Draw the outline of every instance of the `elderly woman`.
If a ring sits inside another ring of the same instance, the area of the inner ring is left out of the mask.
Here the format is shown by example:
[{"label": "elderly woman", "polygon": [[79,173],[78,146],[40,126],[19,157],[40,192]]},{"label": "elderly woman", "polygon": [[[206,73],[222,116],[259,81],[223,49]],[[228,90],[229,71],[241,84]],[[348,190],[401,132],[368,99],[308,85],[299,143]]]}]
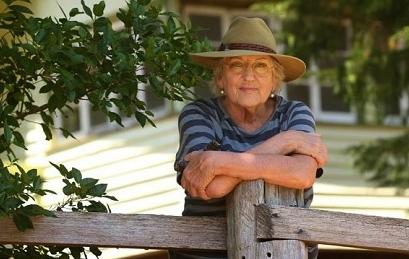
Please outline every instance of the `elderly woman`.
[{"label": "elderly woman", "polygon": [[[176,164],[183,160],[187,161],[187,166],[178,172],[178,181],[186,192],[184,215],[202,215],[225,216],[225,196],[229,193],[242,181],[261,179],[270,184],[305,190],[305,203],[308,207],[312,200],[312,186],[314,182],[317,168],[323,166],[327,159],[327,150],[319,135],[315,133],[315,122],[310,109],[303,103],[296,101],[289,101],[278,95],[280,83],[297,79],[306,71],[304,62],[292,56],[277,54],[275,41],[271,31],[262,19],[238,17],[232,23],[223,38],[222,43],[218,51],[191,54],[193,60],[202,65],[213,69],[215,86],[217,90],[217,97],[209,100],[198,100],[186,105],[179,117],[180,146],[176,156]],[[184,253],[171,252],[171,258],[226,258],[226,253],[202,253],[198,252]],[[211,140],[220,143],[221,151],[205,151],[206,147]],[[311,255],[312,259],[317,255]]]}]

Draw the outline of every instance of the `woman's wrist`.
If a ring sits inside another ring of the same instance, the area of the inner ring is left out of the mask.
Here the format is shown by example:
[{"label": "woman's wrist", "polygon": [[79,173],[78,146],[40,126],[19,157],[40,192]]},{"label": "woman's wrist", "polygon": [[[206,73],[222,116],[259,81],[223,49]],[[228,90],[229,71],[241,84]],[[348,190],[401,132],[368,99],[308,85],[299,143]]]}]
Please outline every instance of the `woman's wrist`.
[{"label": "woman's wrist", "polygon": [[229,170],[225,168],[228,166],[228,163],[225,162],[230,160],[227,159],[231,159],[229,155],[230,152],[226,151],[211,151],[212,153],[212,159],[213,163],[214,173],[215,176],[224,175],[224,171],[225,172]]},{"label": "woman's wrist", "polygon": [[271,146],[270,152],[275,154],[278,155],[287,155],[294,152],[296,150],[296,146],[297,144],[295,140],[294,142],[294,136],[292,136],[292,133],[288,132],[283,132],[279,134],[270,139],[269,141],[272,141]]}]

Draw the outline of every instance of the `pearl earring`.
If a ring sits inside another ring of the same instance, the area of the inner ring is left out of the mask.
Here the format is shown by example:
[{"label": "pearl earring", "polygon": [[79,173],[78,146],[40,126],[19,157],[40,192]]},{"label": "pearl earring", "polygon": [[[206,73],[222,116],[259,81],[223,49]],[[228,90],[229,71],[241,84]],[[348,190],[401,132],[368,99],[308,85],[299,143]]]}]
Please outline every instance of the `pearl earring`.
[{"label": "pearl earring", "polygon": [[270,97],[273,98],[274,98],[275,94],[273,93],[271,93]]},{"label": "pearl earring", "polygon": [[222,97],[225,93],[223,89],[220,90],[220,95],[222,95]]}]

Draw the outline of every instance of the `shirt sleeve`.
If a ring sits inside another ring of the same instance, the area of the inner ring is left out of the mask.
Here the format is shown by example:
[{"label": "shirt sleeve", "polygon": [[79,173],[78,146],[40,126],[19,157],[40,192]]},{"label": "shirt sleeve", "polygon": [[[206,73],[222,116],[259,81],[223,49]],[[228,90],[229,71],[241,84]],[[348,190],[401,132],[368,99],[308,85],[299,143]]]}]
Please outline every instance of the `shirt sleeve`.
[{"label": "shirt sleeve", "polygon": [[[178,120],[179,136],[179,148],[177,152],[175,161],[175,165],[181,161],[189,153],[194,151],[203,150],[212,140],[216,139],[215,126],[213,121],[211,117],[212,112],[210,111],[210,107],[205,105],[204,103],[195,102],[185,106],[180,115]],[[177,180],[180,185],[180,181],[182,172],[177,172]]]},{"label": "shirt sleeve", "polygon": [[315,132],[316,127],[315,122],[315,120],[311,110],[308,106],[301,102],[294,102],[291,106],[288,111],[288,115],[287,130],[294,130],[301,131],[309,133]]}]

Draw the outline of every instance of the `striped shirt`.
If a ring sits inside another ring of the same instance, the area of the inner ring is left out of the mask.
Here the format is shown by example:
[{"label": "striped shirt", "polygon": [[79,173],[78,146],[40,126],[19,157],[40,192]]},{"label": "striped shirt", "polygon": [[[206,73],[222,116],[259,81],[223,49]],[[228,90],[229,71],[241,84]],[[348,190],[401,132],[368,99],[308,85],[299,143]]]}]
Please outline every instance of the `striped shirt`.
[{"label": "striped shirt", "polygon": [[[294,130],[306,132],[315,132],[315,122],[311,111],[304,103],[297,101],[289,101],[280,96],[275,96],[276,104],[276,108],[267,121],[262,127],[255,131],[250,133],[244,131],[234,123],[217,98],[213,98],[208,100],[197,100],[185,106],[180,115],[178,120],[180,137],[179,142],[179,149],[176,155],[176,163],[182,160],[186,154],[195,151],[202,150],[206,147],[208,143],[214,140],[221,144],[221,151],[240,152],[244,152],[274,136],[281,132],[289,130]],[[196,198],[186,196],[184,210],[182,215],[187,216],[225,216],[225,198],[213,199],[206,201]],[[205,255],[198,253],[196,256],[192,254],[183,256],[171,256],[171,258],[224,258],[223,254]],[[309,207],[312,201],[313,195],[312,187],[304,191],[304,197],[305,207]],[[177,180],[180,185],[181,175],[178,171]]]}]

